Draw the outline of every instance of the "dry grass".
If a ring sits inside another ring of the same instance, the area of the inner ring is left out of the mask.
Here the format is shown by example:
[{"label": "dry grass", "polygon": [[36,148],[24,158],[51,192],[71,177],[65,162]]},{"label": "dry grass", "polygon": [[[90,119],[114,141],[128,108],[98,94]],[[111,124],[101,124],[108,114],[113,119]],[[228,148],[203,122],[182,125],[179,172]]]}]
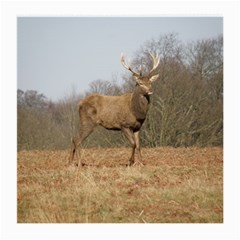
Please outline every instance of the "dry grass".
[{"label": "dry grass", "polygon": [[85,165],[82,169],[66,166],[68,155],[68,151],[22,151],[18,153],[18,223],[24,223],[223,223],[223,148],[164,148],[142,149],[145,167],[126,167],[127,160],[130,155],[130,149],[122,148],[116,149],[84,149],[82,154]]}]

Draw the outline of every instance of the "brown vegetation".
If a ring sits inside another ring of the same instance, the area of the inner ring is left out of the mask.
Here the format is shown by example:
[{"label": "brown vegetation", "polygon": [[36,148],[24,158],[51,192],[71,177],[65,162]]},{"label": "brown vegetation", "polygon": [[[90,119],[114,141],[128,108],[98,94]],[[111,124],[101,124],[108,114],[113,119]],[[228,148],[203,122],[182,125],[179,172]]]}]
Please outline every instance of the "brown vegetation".
[{"label": "brown vegetation", "polygon": [[[159,79],[153,85],[154,90],[146,119],[141,129],[141,144],[145,147],[143,151],[144,167],[135,166],[131,167],[126,167],[126,158],[129,150],[122,135],[118,133],[99,128],[84,142],[85,149],[81,152],[83,169],[67,166],[71,139],[79,130],[79,123],[77,107],[79,100],[84,98],[74,93],[56,102],[49,101],[43,95],[31,90],[25,92],[18,90],[17,126],[18,160],[17,170],[18,178],[18,222],[49,223],[186,223],[194,222],[217,223],[223,223],[223,64],[223,37],[201,40],[185,44],[181,43],[175,34],[167,34],[156,39],[146,42],[136,54],[132,63],[135,69],[141,64],[143,75],[149,72],[152,67],[152,62],[148,53],[153,51],[161,56],[161,67],[158,71]],[[91,83],[89,91],[85,94],[122,95],[133,91],[134,85],[131,76],[125,74],[122,86],[110,81],[98,80]]]},{"label": "brown vegetation", "polygon": [[163,148],[145,148],[142,155],[145,160],[145,167],[126,167],[126,156],[128,152],[127,148],[109,149],[88,148],[83,150],[83,162],[84,166],[82,170],[74,167],[66,167],[69,151],[18,151],[17,171],[18,175],[17,187],[18,209],[17,215],[18,223],[223,223],[223,148],[177,148],[165,147]]}]

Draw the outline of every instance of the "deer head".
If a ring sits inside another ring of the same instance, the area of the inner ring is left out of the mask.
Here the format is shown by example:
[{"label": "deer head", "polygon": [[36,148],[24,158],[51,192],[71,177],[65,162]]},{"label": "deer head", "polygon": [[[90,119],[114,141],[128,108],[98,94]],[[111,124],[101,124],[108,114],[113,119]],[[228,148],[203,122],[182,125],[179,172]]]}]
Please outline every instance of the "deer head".
[{"label": "deer head", "polygon": [[144,95],[150,95],[153,93],[152,90],[152,84],[159,76],[159,74],[154,74],[154,72],[158,67],[160,63],[160,58],[157,54],[156,56],[151,53],[149,53],[151,57],[153,62],[153,66],[149,73],[145,76],[143,76],[141,71],[141,67],[140,65],[140,70],[139,72],[133,71],[129,64],[127,65],[125,62],[125,58],[123,54],[121,54],[121,62],[124,68],[125,68],[130,71],[133,75],[133,79],[136,81],[136,85],[140,87],[141,90]]}]

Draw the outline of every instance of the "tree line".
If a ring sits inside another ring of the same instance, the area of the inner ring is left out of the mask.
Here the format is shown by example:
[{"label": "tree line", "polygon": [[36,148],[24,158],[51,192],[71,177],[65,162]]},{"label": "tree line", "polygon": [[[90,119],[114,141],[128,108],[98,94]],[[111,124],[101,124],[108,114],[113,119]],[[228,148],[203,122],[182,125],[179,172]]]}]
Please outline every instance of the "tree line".
[{"label": "tree line", "polygon": [[[177,34],[169,33],[146,42],[136,51],[131,65],[137,69],[141,64],[143,73],[148,73],[152,63],[148,52],[158,53],[160,56],[159,79],[154,82],[154,93],[151,97],[151,105],[145,122],[141,131],[141,137],[142,145],[146,147],[167,146],[179,147],[200,146],[223,146],[223,36],[184,43],[180,41]],[[93,93],[98,93],[108,95],[120,95],[133,90],[134,82],[128,72],[122,76],[122,83],[118,84],[115,79],[107,80],[96,80],[91,83],[88,90],[83,96],[73,92],[56,102],[51,101],[42,94],[32,90],[23,91],[18,88],[17,95],[17,134],[18,150],[27,149],[66,149],[70,147],[71,138],[77,134],[79,128],[78,103],[84,96]],[[85,147],[105,147],[128,146],[127,142],[120,132],[108,131],[100,127],[84,143]]]}]

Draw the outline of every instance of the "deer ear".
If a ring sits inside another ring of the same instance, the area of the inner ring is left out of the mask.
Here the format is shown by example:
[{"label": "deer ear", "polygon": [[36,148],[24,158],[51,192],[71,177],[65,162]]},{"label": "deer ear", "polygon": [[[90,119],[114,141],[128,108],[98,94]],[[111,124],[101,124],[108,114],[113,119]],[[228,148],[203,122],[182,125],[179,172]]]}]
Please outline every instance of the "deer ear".
[{"label": "deer ear", "polygon": [[154,82],[159,76],[159,74],[152,76],[149,80],[150,82]]},{"label": "deer ear", "polygon": [[135,79],[136,83],[136,84],[141,85],[142,83],[142,81],[136,77]]},{"label": "deer ear", "polygon": [[133,75],[132,77],[134,81],[138,82],[139,80],[138,76]]}]

